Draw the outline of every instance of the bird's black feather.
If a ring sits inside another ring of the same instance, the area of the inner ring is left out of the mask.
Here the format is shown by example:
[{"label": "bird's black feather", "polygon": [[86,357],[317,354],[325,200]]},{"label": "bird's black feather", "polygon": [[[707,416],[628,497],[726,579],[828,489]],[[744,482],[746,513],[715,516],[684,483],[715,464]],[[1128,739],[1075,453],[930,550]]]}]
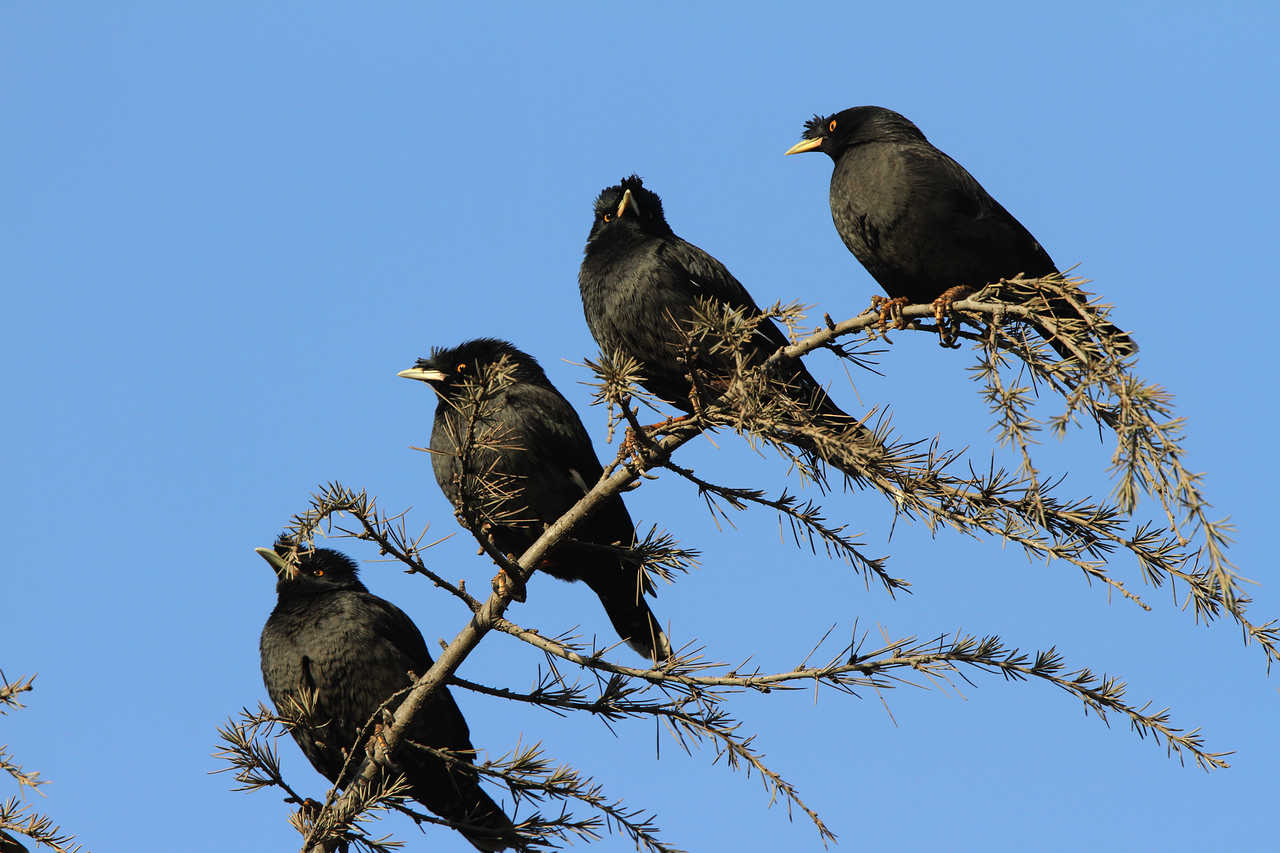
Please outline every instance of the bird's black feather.
[{"label": "bird's black feather", "polygon": [[[431,359],[419,360],[419,367],[444,373],[446,378],[432,383],[443,399],[437,405],[430,444],[433,472],[443,492],[455,505],[463,499],[458,437],[467,434],[468,421],[479,414],[468,406],[462,383],[479,383],[483,370],[504,360],[511,371],[510,380],[487,406],[500,447],[475,447],[472,469],[501,482],[505,495],[496,497],[488,512],[498,520],[488,532],[496,547],[517,557],[541,535],[544,529],[571,508],[603,474],[588,433],[574,409],[552,384],[535,359],[505,341],[483,337],[446,349],[434,350]],[[557,579],[585,582],[599,597],[617,633],[642,655],[662,661],[670,655],[670,644],[643,597],[654,592],[650,580],[634,561],[589,545],[628,547],[634,543],[634,526],[621,497],[614,494],[574,528],[569,537],[587,545],[566,542],[551,551],[540,568]]]},{"label": "bird's black feather", "polygon": [[[278,601],[261,634],[260,649],[262,675],[270,698],[282,712],[300,698],[301,689],[315,690],[313,729],[294,728],[292,735],[317,771],[334,783],[344,787],[351,779],[339,779],[348,751],[365,749],[360,733],[383,702],[428,670],[433,663],[422,635],[409,617],[396,606],[369,592],[359,578],[355,562],[330,548],[298,551],[298,571],[290,577],[281,572],[277,582]],[[406,743],[393,758],[410,786],[410,795],[438,815],[468,825],[458,830],[479,850],[501,850],[517,842],[510,819],[480,787],[476,772],[443,761]],[[405,733],[407,740],[435,748],[473,751],[467,723],[448,690],[442,686],[433,694]],[[358,755],[347,765],[349,774],[362,764]]]},{"label": "bird's black feather", "polygon": [[[722,308],[735,309],[752,318],[763,313],[745,288],[717,258],[677,236],[665,219],[660,198],[648,188],[631,189],[639,210],[608,219],[603,218],[635,177],[601,191],[578,278],[586,321],[602,352],[628,355],[643,365],[643,385],[648,391],[687,412],[691,411],[689,369],[681,360],[685,330],[693,323],[699,300],[708,300]],[[813,401],[818,412],[848,422],[848,417],[834,405],[800,361],[787,360],[784,377],[795,393]],[[771,319],[763,318],[749,344],[748,362],[760,363],[790,342]],[[694,367],[712,377],[729,372],[728,362],[708,354]]]},{"label": "bird's black feather", "polygon": [[[822,139],[819,149],[835,161],[828,195],[832,217],[842,241],[891,297],[904,297],[913,303],[929,303],[951,287],[963,286],[975,289],[1020,274],[1038,278],[1059,272],[1050,256],[1026,228],[1002,206],[960,164],[931,144],[915,124],[896,112],[881,107],[863,106],[847,109],[826,118],[818,124],[806,123],[804,139]],[[1137,351],[1129,337],[1111,324],[1098,324],[1096,329],[1123,353]],[[1055,316],[1081,316],[1067,301],[1055,298],[1048,307]],[[1063,357],[1070,357],[1070,350],[1043,329],[1038,329]]]},{"label": "bird's black feather", "polygon": [[811,139],[817,138],[822,134],[823,130],[829,122],[832,117],[815,114],[813,117],[805,121],[802,132],[802,138]]}]

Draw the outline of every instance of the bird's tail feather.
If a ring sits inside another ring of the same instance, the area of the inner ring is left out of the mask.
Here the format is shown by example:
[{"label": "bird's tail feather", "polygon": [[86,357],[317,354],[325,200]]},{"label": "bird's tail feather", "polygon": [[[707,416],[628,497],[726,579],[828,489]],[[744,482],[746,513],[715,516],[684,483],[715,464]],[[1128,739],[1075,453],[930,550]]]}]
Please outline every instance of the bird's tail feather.
[{"label": "bird's tail feather", "polygon": [[672,653],[671,645],[660,624],[644,599],[639,569],[623,573],[628,580],[607,587],[603,584],[590,584],[600,600],[616,632],[638,653],[648,659],[659,663],[668,659]]},{"label": "bird's tail feather", "polygon": [[481,851],[497,851],[513,848],[519,849],[524,847],[514,830],[514,825],[503,810],[480,786],[474,778],[458,781],[455,773],[455,782],[466,793],[462,799],[465,804],[463,809],[451,808],[448,813],[436,810],[441,814],[464,825],[456,828],[474,847]]},{"label": "bird's tail feather", "polygon": [[[1105,341],[1109,348],[1123,359],[1138,352],[1138,346],[1129,335],[1110,322],[1099,321],[1088,308],[1081,309],[1064,299],[1050,299],[1049,308],[1054,317],[1072,317],[1085,320],[1100,341]],[[1033,327],[1063,359],[1072,360],[1076,355],[1064,343],[1042,326],[1032,323]]]}]

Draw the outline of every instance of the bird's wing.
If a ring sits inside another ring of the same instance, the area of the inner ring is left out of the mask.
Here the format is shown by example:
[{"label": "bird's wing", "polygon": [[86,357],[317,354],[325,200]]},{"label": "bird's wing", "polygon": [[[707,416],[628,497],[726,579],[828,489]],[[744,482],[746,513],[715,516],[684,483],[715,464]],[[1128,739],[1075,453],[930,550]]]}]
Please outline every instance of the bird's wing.
[{"label": "bird's wing", "polygon": [[[377,660],[387,662],[386,671],[389,681],[381,686],[386,697],[410,684],[408,672],[420,677],[429,670],[433,662],[422,634],[412,620],[395,605],[372,594],[362,594],[365,612],[371,615],[371,635],[368,642],[376,651]],[[428,707],[419,716],[412,729],[415,738],[435,746],[457,749],[471,749],[467,723],[448,689],[441,686],[430,698]],[[390,706],[393,712],[402,697]]]},{"label": "bird's wing", "polygon": [[433,661],[421,632],[407,615],[393,604],[370,593],[360,593],[360,599],[372,619],[371,633],[385,642],[387,653],[395,657],[398,663],[404,665],[406,672],[411,669],[420,675],[430,667]]},{"label": "bird's wing", "polygon": [[[532,466],[536,472],[559,479],[575,479],[592,486],[598,480],[602,469],[585,428],[576,412],[564,397],[553,387],[530,383],[522,383],[509,388],[507,410],[515,420],[515,431],[525,437],[524,449],[536,462]],[[586,491],[575,484],[572,489],[580,495]],[[576,479],[569,471],[577,472]]]},{"label": "bird's wing", "polygon": [[[523,487],[532,507],[544,523],[551,523],[583,497],[600,478],[602,469],[589,435],[575,410],[554,387],[524,383],[509,390],[509,409],[519,420],[519,431],[524,435],[525,469],[527,480]],[[575,538],[600,544],[629,543],[635,530],[621,498],[614,496],[597,508],[589,523],[581,525],[572,533]]]},{"label": "bird's wing", "polygon": [[[725,306],[742,311],[749,316],[760,315],[761,310],[745,287],[738,281],[720,261],[695,245],[678,238],[664,244],[659,250],[659,259],[673,271],[683,273],[690,286],[692,296],[710,298]],[[757,328],[757,333],[771,351],[789,343],[786,337],[772,320],[764,320]]]},{"label": "bird's wing", "polygon": [[[1036,276],[1056,271],[1052,259],[1029,231],[987,192],[971,174],[952,158],[935,149],[924,151],[913,149],[908,152],[913,183],[913,218],[935,225],[935,238],[948,243],[950,258],[938,260],[963,271],[963,281],[951,282],[977,286],[1020,273]],[[946,228],[936,229],[936,223],[946,223]]]}]

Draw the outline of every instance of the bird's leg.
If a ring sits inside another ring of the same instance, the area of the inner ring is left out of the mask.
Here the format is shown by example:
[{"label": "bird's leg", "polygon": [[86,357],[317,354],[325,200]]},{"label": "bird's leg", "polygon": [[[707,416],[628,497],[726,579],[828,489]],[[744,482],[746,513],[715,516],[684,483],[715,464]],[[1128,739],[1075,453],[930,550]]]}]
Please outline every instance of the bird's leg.
[{"label": "bird's leg", "polygon": [[906,329],[906,321],[902,314],[902,308],[911,302],[905,297],[888,298],[878,295],[873,295],[871,301],[871,308],[879,313],[880,317],[878,327],[882,334],[887,330],[888,324],[892,320],[896,329]]},{"label": "bird's leg", "polygon": [[671,416],[658,423],[646,426],[639,426],[639,431],[634,427],[628,425],[621,447],[622,451],[634,460],[638,468],[644,469],[646,462],[646,456],[644,452],[652,443],[649,435],[668,430],[692,418],[692,414],[684,414],[679,416]]},{"label": "bird's leg", "polygon": [[[960,285],[949,288],[932,302],[932,306],[939,333],[939,342],[941,346],[951,348],[958,348],[960,344],[956,341],[955,334],[958,324],[952,312],[953,303],[970,295],[974,291],[971,287]],[[947,318],[951,318],[951,324],[946,323]]]},{"label": "bird's leg", "polygon": [[[524,585],[518,582],[504,569],[500,569],[499,573],[492,578],[492,588],[495,593],[502,596],[510,595],[511,600],[523,603],[527,597]],[[516,557],[509,555],[514,563]]]},{"label": "bird's leg", "polygon": [[643,428],[647,433],[651,432],[655,433],[661,431],[669,431],[671,427],[679,425],[693,417],[691,414],[683,414],[678,416],[670,416],[662,421],[655,424],[644,427]]},{"label": "bird's leg", "polygon": [[644,443],[639,436],[645,428],[641,427],[641,433],[629,425],[625,432],[621,447],[622,454],[633,460],[638,469],[643,469],[645,465],[644,450]]},{"label": "bird's leg", "polygon": [[378,754],[378,747],[381,747],[383,756],[389,755],[389,749],[383,734],[384,724],[382,721],[375,722],[373,733],[369,738],[366,745],[366,755],[373,756]]}]

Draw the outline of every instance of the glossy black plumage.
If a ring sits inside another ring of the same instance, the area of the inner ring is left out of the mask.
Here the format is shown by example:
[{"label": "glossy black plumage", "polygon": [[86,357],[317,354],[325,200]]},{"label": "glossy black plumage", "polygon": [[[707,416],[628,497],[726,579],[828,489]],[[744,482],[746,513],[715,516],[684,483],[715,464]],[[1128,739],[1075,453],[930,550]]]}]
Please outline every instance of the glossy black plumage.
[{"label": "glossy black plumage", "polygon": [[[276,571],[278,601],[261,633],[260,650],[263,679],[273,704],[283,712],[302,687],[316,691],[314,718],[318,727],[311,731],[293,730],[293,737],[317,771],[336,784],[345,760],[344,749],[363,748],[368,736],[357,744],[357,737],[384,700],[412,683],[411,672],[420,677],[433,663],[422,636],[409,617],[392,604],[368,592],[358,577],[356,563],[330,548],[299,552],[299,570],[290,578],[275,551],[257,549]],[[480,787],[475,773],[454,767],[405,743],[393,757],[410,785],[412,797],[440,816],[473,825],[460,831],[478,850],[503,850],[512,843],[511,822],[499,807]],[[472,750],[467,723],[448,690],[442,687],[433,694],[406,733],[406,739],[439,749]],[[348,766],[351,773],[362,764],[359,755]]]},{"label": "glossy black plumage", "polygon": [[[586,321],[602,352],[629,355],[644,366],[643,388],[686,412],[692,411],[687,367],[679,361],[682,337],[680,330],[691,322],[698,299],[707,299],[754,317],[762,313],[744,286],[715,257],[677,236],[665,219],[661,199],[634,175],[600,192],[594,206],[594,216],[578,278]],[[789,360],[781,370],[796,394],[811,401],[816,412],[850,422],[847,416],[834,405],[799,360]],[[790,341],[771,319],[760,322],[747,360],[759,364]],[[709,357],[695,367],[712,375],[728,373],[726,366]]]},{"label": "glossy black plumage", "polygon": [[[822,151],[834,161],[829,193],[830,212],[842,241],[891,297],[904,297],[913,303],[929,303],[953,286],[976,288],[1020,274],[1036,278],[1058,272],[1053,260],[1030,232],[986,191],[961,165],[930,143],[916,125],[895,111],[873,106],[859,106],[806,122],[802,141],[786,152]],[[1108,323],[1098,329],[1123,351],[1137,351],[1128,337]],[[1057,316],[1076,314],[1070,304],[1058,299],[1049,306]],[[1067,358],[1070,352],[1050,337],[1058,352]]]},{"label": "glossy black plumage", "polygon": [[[473,416],[463,392],[464,383],[478,383],[481,370],[505,357],[513,369],[512,380],[492,403],[492,427],[502,433],[501,449],[478,448],[473,469],[485,471],[495,480],[503,480],[503,493],[489,509],[489,514],[501,520],[488,534],[498,548],[516,557],[533,544],[547,526],[569,510],[599,479],[603,471],[587,432],[575,410],[555,388],[535,360],[506,341],[479,338],[448,349],[440,349],[399,375],[428,382],[439,394],[430,444],[433,472],[446,497],[456,505],[462,498],[458,441]],[[609,498],[570,532],[571,541],[552,549],[539,569],[562,580],[585,582],[599,598],[619,636],[649,660],[665,660],[670,654],[670,644],[643,597],[655,593],[649,580],[635,563],[590,545],[628,547],[634,542],[634,526],[620,495]]]}]

